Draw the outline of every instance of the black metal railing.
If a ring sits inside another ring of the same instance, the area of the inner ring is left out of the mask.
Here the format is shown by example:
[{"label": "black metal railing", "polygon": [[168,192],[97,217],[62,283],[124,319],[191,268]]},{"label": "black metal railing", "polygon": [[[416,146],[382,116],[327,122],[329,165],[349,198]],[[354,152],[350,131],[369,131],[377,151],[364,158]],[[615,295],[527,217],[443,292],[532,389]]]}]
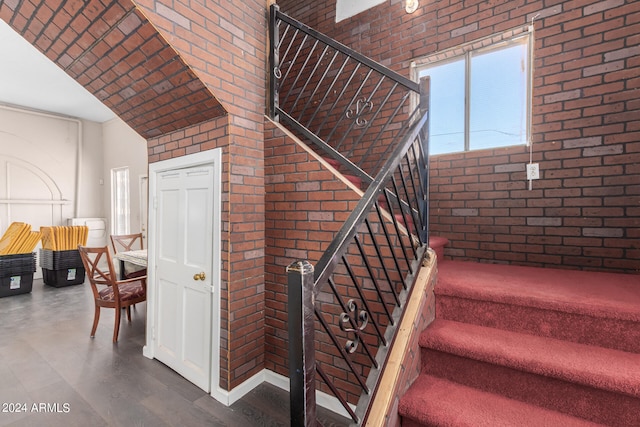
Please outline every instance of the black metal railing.
[{"label": "black metal railing", "polygon": [[418,84],[282,13],[273,5],[271,16],[271,74],[270,87],[272,99],[270,115],[285,124],[305,139],[312,141],[321,154],[338,160],[344,172],[359,176],[365,184],[369,183],[387,159],[393,147],[401,140],[408,130],[407,124],[417,120],[420,112],[411,95],[419,92]]},{"label": "black metal railing", "polygon": [[311,143],[324,154],[335,158],[347,172],[359,175],[367,186],[361,199],[315,266],[299,260],[288,267],[289,293],[289,356],[292,426],[315,425],[315,389],[320,390],[336,397],[355,424],[360,424],[366,417],[409,293],[417,276],[428,246],[428,121],[423,102],[414,102],[411,95],[420,94],[420,85],[412,82],[279,12],[277,6],[273,6],[270,27],[272,46],[271,100],[270,114]]}]

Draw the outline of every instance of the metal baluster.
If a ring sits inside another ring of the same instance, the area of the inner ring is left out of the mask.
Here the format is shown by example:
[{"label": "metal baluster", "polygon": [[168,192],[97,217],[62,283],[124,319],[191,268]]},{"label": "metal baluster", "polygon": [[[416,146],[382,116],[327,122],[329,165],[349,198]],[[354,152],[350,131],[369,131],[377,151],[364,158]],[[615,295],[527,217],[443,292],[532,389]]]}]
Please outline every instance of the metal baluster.
[{"label": "metal baluster", "polygon": [[[299,118],[300,122],[306,110],[314,98],[319,89],[322,85],[327,75],[339,53],[338,51],[334,51],[333,56],[329,63],[325,69],[322,75],[301,111]],[[323,104],[321,101],[316,108],[319,109]],[[326,97],[326,91],[325,93],[325,99]],[[330,87],[328,90],[330,91]]]},{"label": "metal baluster", "polygon": [[[355,68],[352,72],[347,81],[333,103],[331,107],[327,113],[324,119],[316,130],[315,133],[319,135],[322,129],[328,120],[332,115],[334,109],[338,103],[342,98],[342,97],[349,86],[352,80],[357,73],[361,65],[360,63],[356,63]],[[325,140],[329,140],[329,138],[325,138]]]},{"label": "metal baluster", "polygon": [[[352,118],[354,119],[347,130],[339,141],[336,145],[336,149],[340,149],[339,148],[345,140],[353,128],[355,126],[359,127],[362,122],[361,120],[361,116],[363,112],[359,107],[362,100],[360,99],[356,101],[356,111],[355,116],[349,116],[349,112],[353,110],[347,109],[345,114],[347,118]],[[364,98],[363,104],[370,106],[370,109],[372,109],[373,105],[372,99],[375,94],[384,80],[384,76],[383,75],[370,93],[368,97]],[[362,133],[361,131],[361,135],[364,135],[373,122],[375,114],[370,120],[364,123],[364,128]],[[350,157],[353,152],[353,147],[352,150],[345,156]]]},{"label": "metal baluster", "polygon": [[357,234],[355,237],[355,241],[369,275],[372,281],[377,294],[381,303],[382,304],[391,324],[395,323],[394,322],[391,313],[385,301],[379,286],[377,279],[374,274],[363,247],[361,242]]},{"label": "metal baluster", "polygon": [[334,87],[349,61],[350,57],[346,56],[341,66],[338,71],[335,75],[333,80],[325,92],[323,97],[318,106],[309,120],[305,125],[305,127],[310,128],[312,123],[314,120],[321,107],[325,102],[331,93]]},{"label": "metal baluster", "polygon": [[[337,116],[338,118],[334,126],[326,138],[327,140],[331,140],[333,135],[339,127],[343,119],[347,117],[347,112],[359,96],[367,82],[373,70],[369,69],[366,74],[361,83],[354,94],[349,102],[345,107],[341,114]],[[349,132],[351,128],[351,126],[348,131],[345,134]]]},{"label": "metal baluster", "polygon": [[383,257],[378,243],[373,232],[369,219],[368,218],[365,222],[371,238],[376,251],[377,256],[380,261],[385,276],[395,300],[395,304],[398,306],[400,305],[400,301],[396,292],[393,286],[393,282],[390,277],[388,269]]},{"label": "metal baluster", "polygon": [[[281,55],[280,63],[282,64],[286,63],[286,59],[289,53],[290,49],[291,49],[296,38],[299,33],[299,29],[296,29],[292,35],[290,40],[288,46],[283,55]],[[283,81],[284,81],[281,70],[279,70],[280,76],[281,77],[277,77]],[[280,43],[284,43],[284,34],[283,37]],[[293,61],[291,61],[291,64],[293,64]]]},{"label": "metal baluster", "polygon": [[[288,91],[283,100],[281,101],[283,105],[286,104],[286,101],[296,86],[309,61],[313,55],[313,53],[318,44],[318,40],[315,40],[314,44],[312,45],[311,49],[302,65],[299,70],[297,75],[292,82]],[[303,47],[303,43],[299,48],[294,59],[297,60],[298,55]],[[295,107],[295,104],[289,108],[289,111],[293,111]],[[303,89],[301,89],[302,94]]]},{"label": "metal baluster", "polygon": [[[290,111],[294,111],[299,101],[306,92],[306,89],[316,72],[320,66],[322,59],[327,52],[328,46],[325,45],[324,49],[322,51],[311,72],[307,77],[306,81],[301,89],[292,106]],[[313,94],[309,95],[311,96],[307,96],[307,103],[311,101]],[[300,115],[297,120],[300,121],[301,119]],[[317,40],[315,45],[314,43],[314,50],[317,43]]]},{"label": "metal baluster", "polygon": [[[379,170],[381,164],[387,160],[388,155],[394,148],[394,144],[389,144],[381,155],[378,161],[374,167],[374,170]],[[393,117],[390,117],[388,123],[391,123],[391,119],[395,119],[397,113],[400,111],[410,94],[406,93],[402,104],[400,104],[394,113]],[[418,108],[414,109],[405,122],[410,124],[419,112]],[[402,134],[402,130],[407,130],[410,128],[405,124],[400,132],[394,138],[394,142],[400,139]],[[379,138],[381,134],[376,137]]]},{"label": "metal baluster", "polygon": [[[407,255],[406,247],[402,238],[403,233],[401,231],[399,227],[398,221],[395,215],[391,211],[391,217],[397,234],[396,234],[401,244],[401,247],[408,267],[411,274],[415,273],[414,272],[411,266],[411,262],[410,262],[408,254]],[[393,185],[394,191],[399,205],[399,209],[402,216],[402,202],[399,196],[399,193],[395,178],[392,175],[391,181]],[[391,210],[391,205],[389,202],[389,206]]]},{"label": "metal baluster", "polygon": [[[343,312],[347,312],[348,308],[340,294],[337,288],[333,279],[329,278],[328,282],[333,293],[341,307]],[[363,348],[367,354],[367,355],[372,361],[375,357],[369,348],[369,346],[363,341]],[[349,318],[352,328],[356,328],[357,326],[353,320],[353,319]]]},{"label": "metal baluster", "polygon": [[[391,237],[388,230],[386,226],[386,221],[382,213],[378,202],[376,202],[375,205],[378,214],[379,220],[386,238],[389,249],[393,257],[397,272],[401,277],[403,276],[401,267],[396,254],[394,250],[395,246],[391,243]],[[389,206],[389,197],[384,189],[385,199],[387,202],[387,206]],[[390,214],[392,212],[389,210]]]},{"label": "metal baluster", "polygon": [[352,373],[356,378],[361,387],[364,392],[369,393],[369,389],[365,381],[362,377],[357,371],[353,364],[350,357],[346,352],[343,346],[339,343],[337,338],[330,328],[323,316],[316,307],[315,312],[316,316],[334,344],[336,348],[340,353],[342,358],[346,362]]},{"label": "metal baluster", "polygon": [[[423,240],[423,233],[418,231],[423,231],[425,227],[423,220],[423,216],[421,215],[423,207],[421,201],[424,200],[424,189],[422,185],[421,175],[419,168],[418,159],[416,156],[415,147],[416,143],[413,143],[410,150],[413,156],[414,162],[408,162],[408,166],[411,182],[417,205],[416,209],[412,211],[417,218],[413,218],[416,225],[416,232],[420,241],[420,244],[428,243]],[[417,179],[417,185],[415,184]]]},{"label": "metal baluster", "polygon": [[[366,298],[363,293],[356,276],[350,264],[343,254],[342,259],[344,264],[354,284],[364,306],[366,313],[372,313],[368,302]],[[380,329],[380,327],[374,317],[370,317],[372,323],[382,343],[385,345],[387,344],[384,334]],[[377,363],[374,359],[374,364],[377,368]]]},{"label": "metal baluster", "polygon": [[334,384],[330,381],[328,377],[321,368],[318,364],[316,367],[316,371],[331,390],[335,397],[339,400],[341,404],[344,408],[349,414],[354,422],[358,423],[359,419],[355,413],[351,408],[348,403],[343,397],[342,395],[337,389]]},{"label": "metal baluster", "polygon": [[[376,111],[368,122],[358,138],[354,143],[351,151],[346,154],[347,157],[351,157],[354,151],[355,147],[359,145],[364,137],[379,115],[383,110],[398,85],[396,82],[391,89],[387,94],[384,99],[379,105]],[[366,159],[367,155],[371,150],[374,145],[370,145],[366,152],[361,158]],[[379,135],[386,130],[386,125],[390,122],[389,121],[380,129]],[[386,78],[383,76],[379,84]],[[378,138],[373,138],[374,141],[378,140]]]}]

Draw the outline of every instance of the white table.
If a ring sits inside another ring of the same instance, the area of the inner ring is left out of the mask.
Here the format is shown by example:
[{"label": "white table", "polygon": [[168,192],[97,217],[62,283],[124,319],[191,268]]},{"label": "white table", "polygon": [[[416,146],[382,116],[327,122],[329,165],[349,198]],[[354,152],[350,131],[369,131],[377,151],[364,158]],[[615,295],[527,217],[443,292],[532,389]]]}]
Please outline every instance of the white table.
[{"label": "white table", "polygon": [[119,260],[120,264],[120,278],[123,279],[125,278],[125,263],[127,263],[146,268],[148,263],[147,256],[147,249],[142,249],[140,250],[127,251],[116,253],[114,257]]}]

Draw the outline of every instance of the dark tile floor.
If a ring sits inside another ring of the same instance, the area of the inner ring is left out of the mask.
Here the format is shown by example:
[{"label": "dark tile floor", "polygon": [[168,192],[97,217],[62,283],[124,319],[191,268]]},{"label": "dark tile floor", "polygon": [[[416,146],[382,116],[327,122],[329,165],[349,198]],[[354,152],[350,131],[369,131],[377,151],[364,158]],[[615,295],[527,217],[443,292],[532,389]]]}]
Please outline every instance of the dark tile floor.
[{"label": "dark tile floor", "polygon": [[[145,358],[142,354],[144,339],[145,304],[139,305],[132,313],[132,323],[128,324],[124,316],[118,344],[112,344],[113,310],[103,309],[95,339],[89,337],[93,314],[91,290],[88,284],[57,288],[44,285],[41,280],[34,280],[32,293],[0,298],[0,420],[0,426],[65,426],[141,426],[239,426],[290,426],[288,393],[268,383],[262,384],[230,407],[226,407],[158,361]],[[320,408],[318,414],[321,424],[327,426],[344,426],[349,424],[347,420]]]}]

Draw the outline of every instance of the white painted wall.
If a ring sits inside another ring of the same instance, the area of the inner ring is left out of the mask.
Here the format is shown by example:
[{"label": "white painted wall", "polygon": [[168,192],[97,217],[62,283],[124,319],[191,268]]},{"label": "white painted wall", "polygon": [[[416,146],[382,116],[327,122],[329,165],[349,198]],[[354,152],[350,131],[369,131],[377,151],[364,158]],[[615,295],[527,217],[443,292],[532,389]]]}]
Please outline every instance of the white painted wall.
[{"label": "white painted wall", "polygon": [[96,217],[102,218],[105,214],[106,209],[102,195],[106,188],[103,184],[105,172],[102,163],[103,155],[102,124],[90,121],[83,120],[83,134],[81,158],[82,160],[79,166],[80,185],[79,190],[79,200],[78,209],[75,217],[87,217],[91,218]]},{"label": "white painted wall", "polygon": [[106,122],[102,126],[103,131],[104,173],[105,190],[103,194],[104,204],[107,208],[105,212],[106,218],[110,218],[111,206],[110,177],[111,169],[127,166],[129,167],[131,212],[130,213],[130,233],[137,233],[141,231],[140,187],[139,182],[141,176],[147,176],[148,165],[147,158],[147,141],[134,131],[120,119],[116,118]]},{"label": "white painted wall", "polygon": [[2,160],[0,172],[0,197],[3,201],[0,205],[0,231],[4,231],[10,223],[16,221],[30,223],[34,229],[47,225],[59,225],[75,214],[77,195],[77,183],[76,168],[81,150],[79,143],[83,126],[80,120],[61,118],[56,116],[3,107],[0,110],[0,156]]},{"label": "white painted wall", "polygon": [[336,0],[336,22],[342,21],[377,5],[384,3],[387,0],[360,0],[356,1],[352,0]]},{"label": "white painted wall", "polygon": [[110,219],[110,169],[116,167],[129,166],[131,181],[131,231],[140,230],[139,176],[147,174],[147,160],[146,141],[118,118],[104,123],[100,123],[19,109],[0,105],[0,236],[12,221],[28,222],[37,230],[40,226],[65,225],[69,217],[102,217]]}]

